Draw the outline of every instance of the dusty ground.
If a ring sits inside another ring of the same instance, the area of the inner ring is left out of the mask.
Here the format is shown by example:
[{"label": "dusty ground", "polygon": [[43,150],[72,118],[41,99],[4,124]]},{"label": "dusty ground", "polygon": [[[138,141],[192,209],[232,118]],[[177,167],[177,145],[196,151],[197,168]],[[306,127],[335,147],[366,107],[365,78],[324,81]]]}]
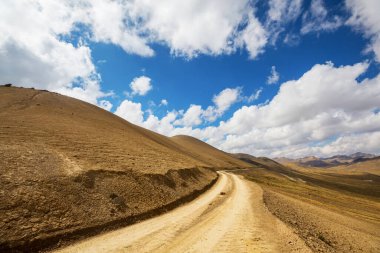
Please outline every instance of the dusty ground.
[{"label": "dusty ground", "polygon": [[296,169],[279,165],[268,167],[264,166],[242,172],[247,179],[257,182],[264,190],[264,201],[268,209],[285,223],[304,240],[307,245],[315,252],[380,252],[380,178],[377,173],[371,173],[379,168],[372,167],[365,171],[362,163],[361,170],[351,168],[347,171],[336,168],[330,171],[301,168],[297,167]]},{"label": "dusty ground", "polygon": [[[100,108],[78,100],[46,91],[0,86],[0,252],[12,250],[32,251],[56,244],[66,240],[101,232],[101,231],[130,223],[160,213],[194,197],[211,184],[217,175],[211,168],[232,168],[248,165],[231,157],[223,162],[224,153],[220,152],[220,161],[216,165],[206,157],[187,151],[186,145],[177,144],[169,138],[134,125]],[[211,148],[202,142],[197,145],[206,145],[205,150]]]},{"label": "dusty ground", "polygon": [[80,252],[211,252],[311,252],[304,242],[266,209],[263,203],[261,188],[256,184],[235,175],[227,173],[221,173],[220,179],[210,190],[195,200],[166,214],[125,228],[88,239],[55,252],[59,253]]},{"label": "dusty ground", "polygon": [[297,232],[315,252],[380,252],[380,235],[379,224],[368,222],[325,209],[319,206],[310,204],[290,197],[269,191],[266,191],[264,199],[270,211],[286,223],[293,227]]}]

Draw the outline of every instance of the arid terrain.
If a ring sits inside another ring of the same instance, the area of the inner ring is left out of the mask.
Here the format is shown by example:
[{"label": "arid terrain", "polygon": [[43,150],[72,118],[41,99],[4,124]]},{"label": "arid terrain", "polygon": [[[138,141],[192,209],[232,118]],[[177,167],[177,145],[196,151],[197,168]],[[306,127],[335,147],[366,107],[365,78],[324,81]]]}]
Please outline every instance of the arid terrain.
[{"label": "arid terrain", "polygon": [[[35,252],[39,251],[68,252],[380,252],[380,158],[371,155],[358,153],[361,157],[349,157],[339,156],[339,164],[330,159],[328,166],[310,166],[319,163],[303,164],[299,161],[283,159],[279,162],[265,157],[255,157],[245,154],[230,154],[219,150],[195,138],[181,135],[169,138],[134,125],[100,108],[78,100],[46,91],[0,86],[0,252]],[[319,158],[305,159],[313,162]]]},{"label": "arid terrain", "polygon": [[[285,166],[276,162],[245,155],[235,155],[248,162],[250,158],[256,168],[252,170],[246,170],[238,173],[243,175],[248,179],[258,183],[264,191],[264,201],[269,211],[275,215],[291,228],[294,232],[302,238],[310,249],[315,252],[380,252],[380,159],[374,159],[349,165],[333,167],[327,169],[302,167],[297,164],[287,163]],[[257,162],[262,162],[261,167]]]},{"label": "arid terrain", "polygon": [[190,203],[161,216],[112,232],[89,239],[57,251],[57,253],[82,252],[217,252],[311,252],[304,242],[265,208],[262,198],[262,189],[257,185],[231,173],[221,172],[219,181],[208,191]]},{"label": "arid terrain", "polygon": [[171,139],[136,126],[100,108],[75,99],[49,92],[30,89],[7,87],[0,87],[0,186],[0,251],[32,251],[60,244],[67,240],[80,238],[109,229],[122,226],[161,213],[195,197],[212,185],[217,178],[216,169],[248,168],[248,164],[219,152],[205,144],[204,155],[210,148],[217,160],[186,149],[186,143],[181,144],[182,137]]}]

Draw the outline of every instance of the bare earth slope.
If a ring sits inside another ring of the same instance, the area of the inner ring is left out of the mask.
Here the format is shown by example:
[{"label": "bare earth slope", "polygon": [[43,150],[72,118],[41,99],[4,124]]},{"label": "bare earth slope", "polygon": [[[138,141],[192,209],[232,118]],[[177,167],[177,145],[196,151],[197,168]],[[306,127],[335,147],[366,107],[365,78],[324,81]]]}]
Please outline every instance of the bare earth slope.
[{"label": "bare earth slope", "polygon": [[221,173],[220,179],[211,189],[195,200],[166,214],[125,228],[88,239],[57,251],[57,253],[82,252],[94,253],[99,252],[200,252],[302,252],[311,252],[301,239],[293,233],[281,222],[268,212],[263,203],[262,190],[258,185],[235,175],[227,173]]},{"label": "bare earth slope", "polygon": [[[55,244],[60,240],[81,237],[110,228],[132,223],[137,220],[162,212],[196,196],[209,187],[217,179],[217,174],[209,168],[219,167],[220,163],[204,162],[207,158],[195,156],[184,147],[166,137],[136,126],[106,111],[87,103],[51,92],[11,87],[0,87],[0,250],[35,250]],[[236,168],[238,162],[230,166]]]},{"label": "bare earth slope", "polygon": [[190,155],[195,159],[199,160],[206,164],[210,166],[215,166],[226,169],[231,168],[238,168],[251,167],[251,165],[234,157],[227,153],[221,151],[193,137],[189,136],[181,135],[171,137],[171,140],[178,144],[186,149],[189,155]]}]

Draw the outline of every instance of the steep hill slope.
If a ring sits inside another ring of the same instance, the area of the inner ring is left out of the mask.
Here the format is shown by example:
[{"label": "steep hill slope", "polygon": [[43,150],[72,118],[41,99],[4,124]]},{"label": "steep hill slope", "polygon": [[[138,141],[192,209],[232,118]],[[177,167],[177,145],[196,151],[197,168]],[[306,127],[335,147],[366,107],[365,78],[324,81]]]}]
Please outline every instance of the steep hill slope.
[{"label": "steep hill slope", "polygon": [[78,100],[53,93],[29,89],[13,88],[0,88],[0,102],[1,132],[2,140],[8,144],[33,143],[33,145],[41,145],[51,147],[62,156],[68,157],[69,163],[78,164],[77,169],[90,170],[104,169],[111,170],[124,170],[129,169],[147,172],[165,172],[169,169],[190,167],[198,165],[205,166],[202,162],[196,160],[181,152],[177,145],[168,138],[134,125],[102,109]]},{"label": "steep hill slope", "polygon": [[11,87],[0,87],[0,183],[2,187],[0,197],[0,250],[13,249],[39,249],[55,244],[60,240],[80,237],[112,227],[123,225],[161,212],[195,196],[210,186],[217,176],[210,168],[229,167],[236,167],[240,164],[220,162],[216,159],[205,162],[209,156],[194,156],[194,152],[166,137],[134,125],[106,111],[87,103],[51,92]]},{"label": "steep hill slope", "polygon": [[221,151],[193,137],[183,135],[171,136],[171,140],[184,148],[190,156],[197,160],[201,161],[209,166],[222,168],[226,169],[230,168],[234,168],[251,167],[251,165],[234,157],[227,153]]}]

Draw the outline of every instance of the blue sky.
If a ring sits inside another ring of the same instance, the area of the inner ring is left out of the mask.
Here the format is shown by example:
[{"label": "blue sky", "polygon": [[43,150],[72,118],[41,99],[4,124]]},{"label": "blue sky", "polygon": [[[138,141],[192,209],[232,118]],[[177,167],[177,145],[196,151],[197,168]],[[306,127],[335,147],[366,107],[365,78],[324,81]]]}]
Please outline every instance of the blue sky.
[{"label": "blue sky", "polygon": [[380,49],[380,19],[374,10],[380,11],[380,3],[375,0],[324,1],[320,0],[272,0],[268,1],[228,0],[190,0],[179,2],[173,0],[157,1],[110,1],[106,0],[54,1],[18,1],[3,1],[0,5],[0,13],[4,18],[0,30],[5,35],[0,41],[0,81],[21,86],[47,89],[87,101],[110,111],[131,122],[168,136],[179,134],[192,135],[228,152],[244,152],[259,156],[280,156],[297,157],[310,155],[325,156],[361,151],[380,154],[380,77],[379,73]]},{"label": "blue sky", "polygon": [[[117,96],[111,100],[118,105],[125,97],[122,93],[129,89],[128,85],[136,77],[143,75],[151,77],[153,88],[147,96],[137,97],[132,99],[147,105],[151,100],[158,104],[162,98],[171,102],[166,109],[187,109],[190,103],[200,104],[204,106],[212,105],[212,96],[226,88],[243,87],[243,92],[248,95],[263,87],[262,95],[253,103],[257,104],[263,103],[277,94],[279,87],[278,83],[299,78],[308,70],[316,64],[322,64],[330,60],[337,65],[349,65],[372,59],[367,55],[361,53],[369,41],[345,26],[332,33],[312,34],[301,37],[298,45],[294,46],[281,43],[275,46],[268,46],[265,52],[256,59],[250,60],[247,53],[243,50],[231,55],[224,55],[212,57],[203,55],[190,60],[182,57],[176,57],[172,55],[167,47],[158,45],[154,47],[157,56],[148,58],[127,54],[120,48],[113,46],[101,44],[91,45],[94,61],[101,76],[104,87],[113,90]],[[273,85],[267,85],[267,79],[270,74],[273,65],[280,74],[279,82]],[[378,71],[378,63],[373,63],[370,70],[364,76]],[[228,113],[221,118],[228,119]],[[162,113],[161,109],[156,113]]]}]

